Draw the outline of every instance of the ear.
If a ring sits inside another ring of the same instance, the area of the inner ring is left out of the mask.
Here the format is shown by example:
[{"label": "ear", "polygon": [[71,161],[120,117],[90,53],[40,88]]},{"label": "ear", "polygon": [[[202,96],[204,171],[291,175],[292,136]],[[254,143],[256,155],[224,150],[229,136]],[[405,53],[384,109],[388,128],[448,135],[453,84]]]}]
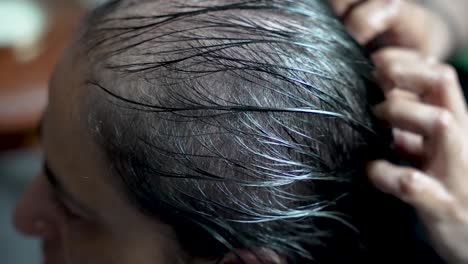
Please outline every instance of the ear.
[{"label": "ear", "polygon": [[286,257],[279,254],[269,249],[265,249],[253,249],[252,250],[244,249],[236,250],[227,254],[220,263],[223,264],[287,264]]}]

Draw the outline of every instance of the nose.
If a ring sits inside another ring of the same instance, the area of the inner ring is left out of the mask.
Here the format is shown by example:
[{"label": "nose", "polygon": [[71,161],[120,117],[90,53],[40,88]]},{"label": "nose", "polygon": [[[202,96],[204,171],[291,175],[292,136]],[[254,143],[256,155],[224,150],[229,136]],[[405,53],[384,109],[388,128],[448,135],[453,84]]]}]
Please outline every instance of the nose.
[{"label": "nose", "polygon": [[56,221],[57,207],[51,189],[46,180],[44,175],[39,175],[33,180],[19,200],[13,213],[13,223],[15,227],[19,232],[29,236],[37,237],[45,240],[48,239],[52,239],[56,233],[57,225]]}]

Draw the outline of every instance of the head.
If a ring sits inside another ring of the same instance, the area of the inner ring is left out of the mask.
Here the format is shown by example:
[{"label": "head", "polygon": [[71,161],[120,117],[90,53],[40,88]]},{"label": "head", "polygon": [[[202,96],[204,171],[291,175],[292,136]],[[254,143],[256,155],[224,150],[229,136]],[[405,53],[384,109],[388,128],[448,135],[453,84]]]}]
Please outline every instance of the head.
[{"label": "head", "polygon": [[389,132],[378,128],[370,112],[371,101],[381,98],[370,77],[372,67],[368,59],[347,34],[324,1],[144,1],[112,1],[91,15],[57,67],[50,84],[49,104],[43,118],[41,131],[45,157],[44,172],[33,181],[19,203],[14,217],[18,230],[42,239],[47,263],[301,263],[358,256],[365,246],[360,217],[361,208],[372,208],[360,199],[365,180],[362,170],[365,160],[383,155]]}]

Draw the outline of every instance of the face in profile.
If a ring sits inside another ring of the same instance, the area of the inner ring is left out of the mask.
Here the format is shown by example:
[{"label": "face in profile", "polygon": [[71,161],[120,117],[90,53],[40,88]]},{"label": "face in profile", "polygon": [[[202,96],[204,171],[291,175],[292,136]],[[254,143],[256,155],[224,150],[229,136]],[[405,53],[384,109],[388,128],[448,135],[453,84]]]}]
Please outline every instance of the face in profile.
[{"label": "face in profile", "polygon": [[177,258],[184,258],[177,245],[175,235],[169,226],[143,215],[115,187],[110,174],[109,166],[97,144],[92,139],[83,114],[84,101],[91,96],[90,90],[84,84],[84,70],[88,65],[76,56],[76,51],[70,49],[57,67],[50,84],[49,103],[42,119],[41,134],[41,142],[45,158],[43,171],[31,183],[19,201],[14,216],[14,223],[20,232],[41,239],[45,264],[83,263],[178,263]]}]

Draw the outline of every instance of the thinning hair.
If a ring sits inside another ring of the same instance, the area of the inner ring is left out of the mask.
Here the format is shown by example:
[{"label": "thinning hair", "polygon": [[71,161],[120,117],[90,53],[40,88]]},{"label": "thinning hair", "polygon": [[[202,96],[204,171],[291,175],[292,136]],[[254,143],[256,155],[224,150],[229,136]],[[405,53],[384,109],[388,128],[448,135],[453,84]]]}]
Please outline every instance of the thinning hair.
[{"label": "thinning hair", "polygon": [[324,1],[312,0],[140,1],[113,1],[94,13],[82,37],[89,60],[93,63],[87,85],[98,88],[103,102],[89,108],[89,126],[98,127],[93,135],[102,147],[124,191],[132,202],[145,213],[173,225],[181,241],[190,253],[203,257],[219,259],[228,252],[240,248],[254,249],[268,248],[288,257],[290,263],[349,261],[362,257],[375,235],[364,232],[364,227],[394,224],[387,235],[401,227],[397,219],[368,224],[374,220],[381,221],[386,213],[370,220],[363,216],[371,209],[376,214],[389,210],[388,203],[375,205],[361,197],[381,198],[368,189],[362,169],[366,160],[389,156],[390,131],[376,122],[371,113],[371,105],[383,98],[371,77],[372,65],[364,52],[350,37]]}]

